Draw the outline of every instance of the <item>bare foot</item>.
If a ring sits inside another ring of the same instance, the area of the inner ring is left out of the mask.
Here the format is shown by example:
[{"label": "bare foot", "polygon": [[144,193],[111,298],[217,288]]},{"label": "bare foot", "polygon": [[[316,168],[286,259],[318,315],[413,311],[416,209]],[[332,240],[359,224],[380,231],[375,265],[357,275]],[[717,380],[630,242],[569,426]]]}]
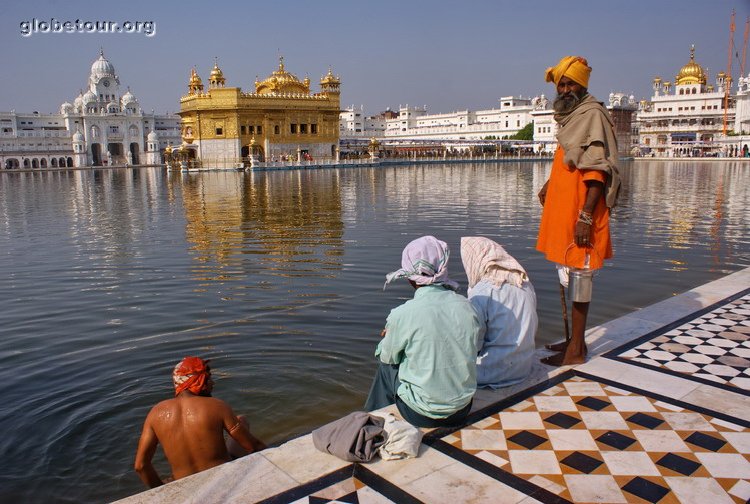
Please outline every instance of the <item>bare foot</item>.
[{"label": "bare foot", "polygon": [[551,356],[540,359],[542,363],[548,365],[557,367],[561,366],[568,365],[580,364],[585,362],[585,355],[581,356],[572,356],[568,357],[566,353],[561,352]]},{"label": "bare foot", "polygon": [[[567,349],[569,341],[560,341],[562,342],[551,344],[545,344],[544,348],[548,350],[564,353]],[[585,345],[584,350],[584,355],[587,355],[588,351],[587,347]]]}]

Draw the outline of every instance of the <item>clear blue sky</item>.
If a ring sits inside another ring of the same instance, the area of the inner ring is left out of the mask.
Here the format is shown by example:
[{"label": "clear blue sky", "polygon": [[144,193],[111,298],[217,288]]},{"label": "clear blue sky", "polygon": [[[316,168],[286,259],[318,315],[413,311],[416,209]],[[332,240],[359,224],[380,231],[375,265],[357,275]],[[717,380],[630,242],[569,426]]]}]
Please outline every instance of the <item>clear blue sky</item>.
[{"label": "clear blue sky", "polygon": [[[176,111],[193,65],[206,82],[216,56],[229,85],[252,91],[256,75],[263,79],[277,67],[279,53],[285,57],[286,69],[301,78],[309,74],[316,92],[318,79],[331,67],[342,79],[342,106],[363,104],[368,114],[404,104],[426,106],[433,113],[497,107],[500,95],[554,95],[553,87],[543,81],[544,69],[568,53],[586,56],[593,69],[589,90],[603,101],[611,91],[622,91],[639,99],[651,96],[651,80],[658,75],[669,81],[689,59],[690,44],[696,45],[696,61],[708,70],[712,84],[716,73],[727,68],[730,13],[736,9],[735,45],[741,57],[745,20],[750,14],[750,0],[579,1],[517,0],[412,1],[406,0],[248,1],[244,2],[183,0],[178,2],[132,0],[125,2],[42,0],[4,1],[0,34],[3,68],[0,74],[0,110],[53,112],[85,87],[89,70],[101,47],[115,67],[123,86],[130,86],[145,110]],[[21,36],[20,22],[34,19],[45,21],[153,21],[156,33],[150,37],[141,34],[35,33],[28,37]],[[733,76],[738,77],[739,59],[734,58]]]}]

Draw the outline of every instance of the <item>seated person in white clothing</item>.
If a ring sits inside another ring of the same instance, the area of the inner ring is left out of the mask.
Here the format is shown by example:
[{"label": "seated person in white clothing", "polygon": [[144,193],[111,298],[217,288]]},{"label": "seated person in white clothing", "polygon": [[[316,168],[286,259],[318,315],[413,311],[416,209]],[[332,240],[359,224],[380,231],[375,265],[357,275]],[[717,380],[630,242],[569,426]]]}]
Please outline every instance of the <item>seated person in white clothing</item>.
[{"label": "seated person in white clothing", "polygon": [[461,242],[461,256],[468,279],[468,298],[486,322],[486,331],[482,348],[477,357],[477,382],[479,387],[500,388],[521,382],[530,374],[532,363],[532,355],[535,349],[535,336],[538,324],[535,292],[523,267],[497,243],[485,237],[462,237]]}]

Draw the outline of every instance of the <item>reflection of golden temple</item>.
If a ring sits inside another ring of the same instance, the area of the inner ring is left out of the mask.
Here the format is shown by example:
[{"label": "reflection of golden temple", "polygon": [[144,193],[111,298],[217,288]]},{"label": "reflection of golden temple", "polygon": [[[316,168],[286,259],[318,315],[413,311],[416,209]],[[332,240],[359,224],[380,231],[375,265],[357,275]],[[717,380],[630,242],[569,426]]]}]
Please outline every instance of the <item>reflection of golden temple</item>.
[{"label": "reflection of golden temple", "polygon": [[179,184],[186,216],[186,236],[198,265],[193,269],[197,279],[203,281],[237,280],[262,267],[279,276],[329,276],[341,268],[341,261],[337,257],[343,254],[343,229],[340,187],[337,173],[333,171],[320,172],[286,172],[270,178],[263,176],[254,181],[247,175],[228,172],[205,173],[197,175],[171,175],[170,182],[176,188]]},{"label": "reflection of golden temple", "polygon": [[208,91],[204,91],[202,82],[195,69],[191,70],[187,95],[181,97],[182,136],[205,168],[233,168],[249,157],[251,140],[257,137],[257,152],[260,161],[294,157],[299,149],[304,156],[316,159],[329,159],[334,157],[339,137],[340,79],[330,71],[320,79],[321,92],[311,94],[309,77],[301,81],[295,75],[287,71],[282,56],[278,68],[262,81],[255,80],[255,92],[244,92],[238,87],[226,87],[224,74],[216,62],[210,74]]}]

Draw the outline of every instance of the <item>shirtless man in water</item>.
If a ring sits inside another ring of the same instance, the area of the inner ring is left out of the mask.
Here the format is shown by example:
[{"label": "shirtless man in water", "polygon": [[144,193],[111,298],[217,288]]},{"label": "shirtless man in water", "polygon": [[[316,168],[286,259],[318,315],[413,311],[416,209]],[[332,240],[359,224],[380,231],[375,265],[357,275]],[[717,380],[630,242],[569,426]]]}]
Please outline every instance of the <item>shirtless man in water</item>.
[{"label": "shirtless man in water", "polygon": [[[245,418],[236,416],[228,404],[211,396],[213,383],[208,362],[196,357],[186,357],[174,368],[173,377],[176,397],[159,403],[151,409],[144,424],[135,459],[135,469],[144,483],[151,488],[164,484],[151,462],[158,444],[161,443],[165,455],[172,469],[173,479],[179,479],[224,463],[236,458],[265,448],[265,444],[251,435]],[[225,442],[224,431],[232,437]]]}]

